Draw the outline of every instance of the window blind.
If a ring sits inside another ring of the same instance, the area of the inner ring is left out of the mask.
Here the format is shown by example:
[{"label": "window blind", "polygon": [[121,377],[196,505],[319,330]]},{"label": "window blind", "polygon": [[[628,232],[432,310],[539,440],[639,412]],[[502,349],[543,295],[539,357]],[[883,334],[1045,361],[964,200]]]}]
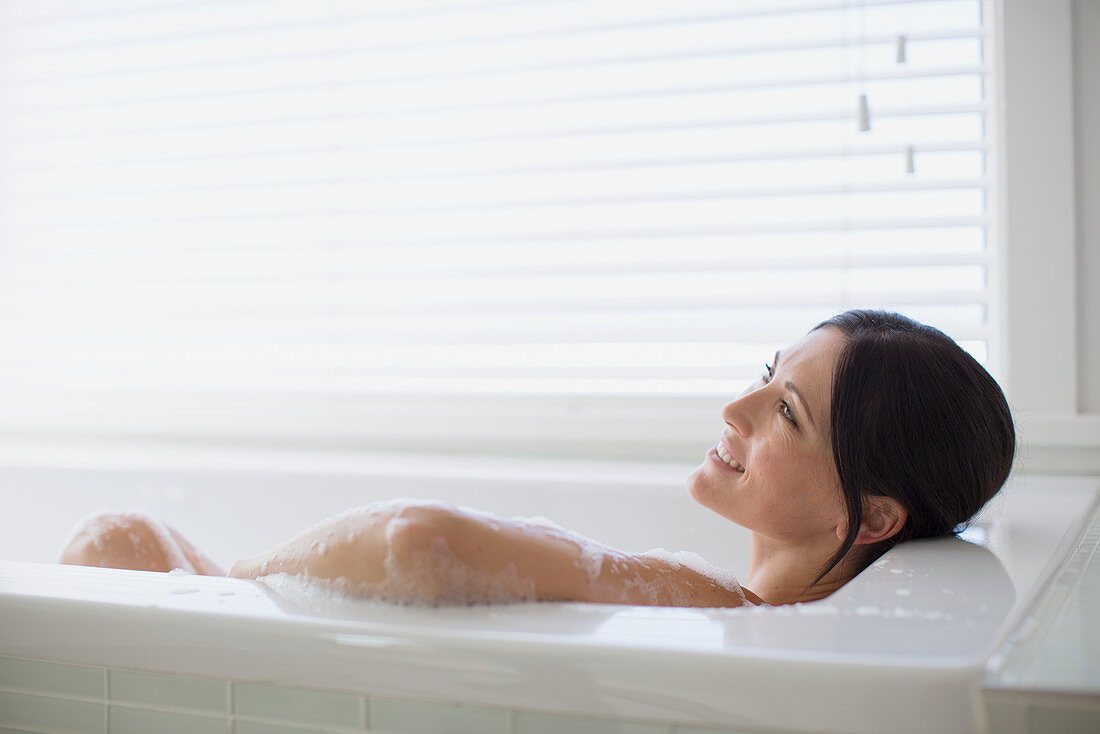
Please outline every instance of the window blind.
[{"label": "window blind", "polygon": [[[988,5],[976,0],[836,1],[410,0],[395,3],[124,0],[8,2],[0,2],[0,383],[8,429],[169,431],[190,424],[248,435],[282,421],[292,434],[304,410],[321,424],[349,401],[387,415],[428,410],[435,398],[463,400],[465,417],[518,398],[571,400],[552,432],[582,435],[588,398],[659,396],[729,397],[754,378],[766,358],[824,318],[849,307],[888,307],[942,327],[985,362],[997,356],[991,28]],[[255,406],[297,405],[275,418]]]}]

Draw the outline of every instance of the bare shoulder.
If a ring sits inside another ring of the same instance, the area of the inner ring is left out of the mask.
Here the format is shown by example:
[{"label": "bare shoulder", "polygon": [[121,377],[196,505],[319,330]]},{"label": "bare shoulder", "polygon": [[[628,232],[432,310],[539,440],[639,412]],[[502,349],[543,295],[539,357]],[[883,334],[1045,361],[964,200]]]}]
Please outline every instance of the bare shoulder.
[{"label": "bare shoulder", "polygon": [[431,547],[444,548],[471,570],[499,578],[513,578],[523,580],[528,587],[533,587],[536,599],[551,601],[585,601],[591,579],[587,557],[590,551],[571,534],[517,519],[505,519],[486,514],[445,507],[427,507],[410,511],[397,525],[395,541],[402,552],[411,554]]},{"label": "bare shoulder", "polygon": [[747,601],[756,606],[766,605],[766,602],[756,594],[747,588],[742,587],[742,591]]},{"label": "bare shoulder", "polygon": [[709,574],[667,558],[655,557],[645,554],[631,554],[627,563],[613,565],[610,574],[613,585],[621,588],[627,592],[628,600],[621,603],[662,606],[693,607],[742,607],[747,602],[758,605],[760,598],[751,592],[747,592],[730,576],[726,578]]},{"label": "bare shoulder", "polygon": [[230,575],[249,577],[281,572],[351,583],[355,593],[436,603],[538,600],[669,606],[732,607],[761,602],[751,591],[743,597],[736,585],[665,559],[620,551],[560,527],[516,518],[507,519],[441,502],[401,501],[367,508],[330,519],[260,556],[237,563]]},{"label": "bare shoulder", "polygon": [[450,549],[466,564],[489,573],[514,574],[533,583],[537,599],[618,604],[664,606],[737,607],[764,603],[757,595],[730,582],[666,559],[621,551],[567,530],[523,521],[435,509],[430,509],[425,513],[410,513],[411,531],[418,536],[414,545],[424,547],[442,537]]}]

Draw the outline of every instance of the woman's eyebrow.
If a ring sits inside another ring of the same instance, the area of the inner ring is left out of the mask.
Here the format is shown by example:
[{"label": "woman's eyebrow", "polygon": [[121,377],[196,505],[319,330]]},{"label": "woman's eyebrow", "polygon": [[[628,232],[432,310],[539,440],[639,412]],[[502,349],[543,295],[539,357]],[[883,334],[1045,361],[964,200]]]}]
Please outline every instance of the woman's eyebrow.
[{"label": "woman's eyebrow", "polygon": [[[817,430],[816,422],[814,419],[808,403],[803,395],[791,380],[786,380],[783,385],[794,394],[798,399],[802,406],[802,410],[806,415],[814,429]],[[773,364],[773,370],[778,368],[781,355],[781,350],[775,353]]]},{"label": "woman's eyebrow", "polygon": [[792,381],[788,380],[783,385],[796,396],[801,404],[804,412],[810,421],[811,425],[817,430],[817,427],[809,407],[809,405],[805,398]]}]

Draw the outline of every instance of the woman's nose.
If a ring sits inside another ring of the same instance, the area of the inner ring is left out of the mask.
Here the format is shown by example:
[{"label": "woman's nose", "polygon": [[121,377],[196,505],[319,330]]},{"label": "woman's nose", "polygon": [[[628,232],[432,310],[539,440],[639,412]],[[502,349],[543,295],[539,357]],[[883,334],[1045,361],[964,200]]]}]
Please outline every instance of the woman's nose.
[{"label": "woman's nose", "polygon": [[750,435],[752,428],[752,423],[749,403],[753,392],[749,391],[725,405],[721,411],[724,422],[740,435],[745,436]]}]

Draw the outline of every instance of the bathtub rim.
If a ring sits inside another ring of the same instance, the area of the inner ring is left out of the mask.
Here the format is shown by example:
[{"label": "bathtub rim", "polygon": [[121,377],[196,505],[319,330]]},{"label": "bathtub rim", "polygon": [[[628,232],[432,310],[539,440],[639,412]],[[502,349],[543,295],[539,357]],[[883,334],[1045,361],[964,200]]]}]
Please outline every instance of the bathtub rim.
[{"label": "bathtub rim", "polygon": [[[920,665],[896,665],[849,656],[847,660],[809,658],[804,654],[761,656],[757,650],[724,653],[596,643],[582,635],[545,640],[503,634],[455,636],[452,629],[411,642],[400,637],[400,630],[327,619],[264,619],[246,615],[229,615],[183,609],[150,609],[132,600],[118,604],[52,598],[44,609],[41,597],[0,593],[0,615],[7,621],[0,633],[0,655],[101,667],[243,681],[407,699],[468,704],[484,707],[665,723],[670,725],[770,727],[795,731],[837,730],[868,734],[881,731],[886,719],[861,713],[859,722],[849,716],[869,696],[906,721],[922,721],[920,727],[893,727],[903,734],[929,730],[924,702],[930,694],[938,699],[939,730],[977,731],[975,700],[986,662],[982,656],[928,659]],[[624,607],[553,602],[538,604],[540,614],[582,605],[597,613],[618,611]],[[152,576],[135,572],[74,568],[65,570],[70,579],[98,575]],[[1,563],[0,579],[11,579],[13,570],[34,572],[36,564]],[[524,680],[566,681],[534,690],[521,685]],[[96,617],[94,636],[71,621]],[[254,638],[281,641],[278,651],[252,644]],[[791,697],[816,705],[776,708]],[[251,582],[216,577],[212,583],[253,586]],[[806,709],[833,710],[832,715],[806,715]],[[742,695],[730,697],[729,687],[736,686]],[[645,700],[665,692],[665,701]],[[165,577],[156,583],[178,583]]]},{"label": "bathtub rim", "polygon": [[[946,706],[938,713],[946,731],[967,721],[959,731],[980,731],[981,714],[976,703],[988,657],[1015,623],[1016,619],[1007,619],[981,652],[929,661],[923,665],[892,666],[880,660],[878,665],[852,659],[843,667],[864,690],[880,692],[883,701],[892,701],[897,708],[909,711],[922,722],[920,731],[931,728],[906,697],[890,690],[884,682],[905,680],[920,690],[942,696]],[[728,696],[713,690],[700,698],[685,694],[683,700],[660,711],[613,697],[622,693],[612,685],[609,699],[618,703],[593,701],[591,691],[553,694],[538,701],[526,700],[517,705],[512,699],[494,698],[492,681],[483,681],[480,690],[466,689],[461,697],[440,695],[446,686],[437,684],[440,678],[414,689],[392,690],[380,695],[442,701],[462,701],[482,705],[538,711],[564,711],[581,715],[608,716],[699,725],[727,725],[743,712],[729,710]],[[109,655],[89,644],[90,635],[69,637],[68,655],[48,639],[37,609],[14,610],[0,592],[0,616],[9,620],[9,612],[18,611],[22,631],[39,631],[31,635],[37,642],[21,642],[4,630],[0,630],[0,655],[4,655],[159,672],[222,677],[236,669],[235,680],[254,680],[253,675],[267,676],[271,670],[279,670],[279,660],[272,659],[262,666],[232,668],[232,664],[210,667],[185,660],[164,664],[164,656],[133,651],[132,657],[125,657],[123,643]],[[677,657],[676,651],[661,650],[625,651],[620,647],[600,645],[589,639],[570,650],[581,658],[561,675],[565,678],[588,679],[601,674],[605,682],[609,669],[622,681],[633,680],[637,698],[656,697],[645,680],[632,679],[631,666],[623,664],[623,658],[635,661],[640,668],[648,661],[650,668],[661,670],[667,682],[691,676],[694,670],[687,662],[718,675],[730,675],[729,664],[750,661],[759,678],[760,656],[754,653],[738,657],[728,652],[718,655],[695,649]],[[784,656],[774,652],[766,665],[773,675],[799,682],[807,692],[821,686],[822,679],[834,683],[824,671],[842,664],[839,660],[813,661],[799,655]],[[324,470],[313,462],[313,458],[303,454],[303,464],[290,469],[320,476],[368,473],[374,475],[388,471],[393,475],[404,473],[406,456],[399,457],[391,469],[380,471],[373,457],[347,457],[348,464]],[[352,676],[339,685],[321,675],[284,670],[279,681],[287,685],[371,693]],[[237,471],[269,473],[282,470],[263,464],[264,453],[240,461],[227,453],[225,463],[212,462],[203,467],[202,471]],[[1085,525],[1089,512],[1080,512],[1060,539],[1060,558],[1042,575],[1046,585]],[[124,470],[144,461],[124,461],[119,457],[103,457],[97,454],[78,461],[67,461],[63,464],[72,469],[90,468]],[[605,471],[606,464],[589,462],[587,479],[597,485],[621,480],[623,465],[617,463]],[[53,468],[56,462],[25,456],[9,455],[0,465],[28,468]],[[835,730],[864,732],[881,731],[886,720],[881,718],[853,725],[838,718],[833,720]],[[643,469],[636,472],[639,484],[658,493],[668,482]],[[546,466],[560,467],[560,473],[542,479],[559,484],[574,479],[570,463],[547,462]],[[166,615],[185,630],[190,620],[203,619],[203,615],[176,609]],[[823,704],[836,705],[845,701],[847,709],[859,705],[841,688],[834,689],[832,698],[825,697]],[[541,642],[546,659],[533,651],[530,659],[550,665],[550,655],[560,655],[561,650]],[[363,630],[333,622],[328,629],[340,634],[358,634]],[[786,719],[788,728],[806,731],[818,730],[795,717]],[[1089,508],[1096,508],[1098,477],[1085,477],[1092,491]],[[768,701],[769,690],[752,688],[758,681],[746,678],[744,686],[756,691],[761,702]],[[467,462],[462,465],[469,476],[483,476],[479,462]],[[179,642],[164,640],[157,649],[166,654],[180,650]],[[743,726],[774,727],[782,725],[770,719],[765,725],[759,719],[744,719]],[[361,662],[369,656],[369,648],[353,650],[352,657]],[[497,474],[496,479],[516,476],[518,464]],[[0,562],[0,580],[12,569],[11,562]],[[501,657],[488,659],[497,669],[509,663]],[[533,662],[526,670],[533,675],[546,675]],[[174,465],[191,470],[197,467],[182,459]],[[618,668],[606,660],[612,653],[618,653]],[[126,631],[126,624],[112,623],[118,635]],[[508,650],[510,642],[501,636],[498,647]],[[1035,588],[1030,596],[1032,601],[1041,594],[1041,588]],[[443,461],[433,472],[449,471]],[[73,659],[73,650],[80,650],[81,659]],[[235,629],[247,630],[247,623],[241,622]],[[907,731],[896,727],[897,721],[890,720],[891,727],[899,731]],[[55,599],[55,606],[64,607],[67,603]],[[130,604],[140,615],[142,605]],[[68,603],[70,612],[80,604]],[[485,642],[483,650],[495,646]],[[164,466],[147,459],[159,469]],[[217,650],[212,642],[207,648]]]},{"label": "bathtub rim", "polygon": [[[226,578],[184,576],[0,561],[0,655],[102,667],[351,692],[369,696],[467,704],[509,710],[618,718],[675,725],[764,727],[806,732],[828,730],[873,734],[886,728],[906,734],[932,730],[981,732],[984,717],[980,694],[988,658],[1012,628],[1007,616],[979,651],[899,662],[886,656],[845,653],[828,656],[771,649],[712,650],[610,643],[587,634],[546,636],[477,631],[459,636],[453,626],[438,632],[421,625],[411,640],[408,624],[379,623],[286,613],[257,582]],[[564,612],[614,616],[640,607],[548,602],[473,609],[475,614],[509,611],[520,619]],[[170,593],[184,584],[211,591],[230,589],[263,605],[262,610],[221,610],[194,604],[197,595]],[[667,616],[684,619],[771,612],[797,620],[782,607],[768,610],[667,610]],[[911,551],[937,548],[936,541],[922,541],[895,548],[868,571],[887,574],[890,560]],[[1090,513],[1081,514],[1058,548],[1071,547]],[[565,681],[534,691],[515,684],[528,679]],[[137,601],[133,592],[155,587],[163,594]],[[413,609],[413,616],[439,615],[440,609]],[[279,642],[279,649],[252,643],[256,639]],[[930,695],[939,702],[934,713],[925,710]],[[101,600],[89,600],[89,587],[98,590]],[[1089,507],[1096,510],[1096,492],[1089,497]],[[793,698],[807,705],[782,706]],[[729,687],[736,686],[741,695],[730,696]],[[469,608],[450,616],[470,616]],[[92,620],[83,628],[73,620]],[[784,681],[778,691],[769,681]]]}]

